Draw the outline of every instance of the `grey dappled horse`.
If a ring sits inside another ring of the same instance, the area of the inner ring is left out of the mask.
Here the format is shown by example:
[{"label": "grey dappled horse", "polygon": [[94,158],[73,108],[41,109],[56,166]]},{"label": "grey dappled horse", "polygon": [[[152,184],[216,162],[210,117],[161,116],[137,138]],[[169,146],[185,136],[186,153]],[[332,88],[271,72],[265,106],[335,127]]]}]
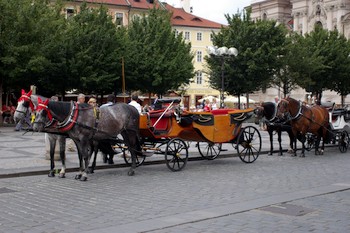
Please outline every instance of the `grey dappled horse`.
[{"label": "grey dappled horse", "polygon": [[39,99],[39,104],[36,113],[36,118],[33,127],[33,131],[44,131],[48,128],[53,128],[58,130],[63,133],[67,133],[77,146],[80,165],[79,173],[74,177],[83,181],[87,180],[88,167],[92,152],[91,142],[97,145],[98,141],[118,138],[118,134],[121,134],[131,153],[132,165],[127,175],[134,175],[134,170],[136,167],[136,158],[137,154],[141,153],[141,147],[139,141],[139,113],[134,107],[124,103],[119,103],[100,109],[100,117],[97,126],[92,107],[86,104],[79,104],[71,102],[53,101],[47,101],[43,102]]},{"label": "grey dappled horse", "polygon": [[[50,149],[49,154],[50,152],[50,170],[48,176],[53,178],[55,175],[55,165],[54,156],[56,144],[57,140],[59,144],[60,157],[62,165],[59,175],[59,177],[64,178],[65,176],[66,165],[65,164],[65,156],[66,140],[66,136],[57,134],[47,133],[47,138],[49,141]],[[21,97],[19,98],[16,110],[14,114],[14,119],[16,123],[26,117],[28,113],[34,112],[34,110],[38,104],[38,98],[39,96],[42,100],[46,100],[48,98],[33,94],[31,90],[27,93],[22,89]]]},{"label": "grey dappled horse", "polygon": [[290,146],[289,151],[292,151],[293,145],[294,140],[295,140],[290,123],[287,123],[281,122],[279,118],[277,118],[277,106],[275,103],[271,102],[264,102],[259,106],[254,110],[254,111],[256,118],[256,120],[263,120],[266,124],[270,140],[270,150],[269,155],[273,155],[273,132],[276,132],[278,137],[279,147],[279,155],[282,156],[283,154],[281,142],[281,135],[282,131],[286,131],[288,133],[290,140]]}]

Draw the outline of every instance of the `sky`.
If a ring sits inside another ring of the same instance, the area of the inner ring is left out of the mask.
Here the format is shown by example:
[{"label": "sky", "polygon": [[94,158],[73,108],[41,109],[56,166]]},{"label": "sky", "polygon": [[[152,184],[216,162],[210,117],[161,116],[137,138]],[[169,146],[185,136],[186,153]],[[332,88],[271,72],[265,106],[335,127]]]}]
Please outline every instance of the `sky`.
[{"label": "sky", "polygon": [[[193,12],[192,14],[209,20],[223,24],[228,24],[224,15],[229,14],[231,15],[237,13],[238,10],[242,11],[244,7],[249,6],[252,0],[191,0],[190,4],[193,8]],[[162,2],[166,2],[171,5],[177,7],[181,7],[180,0],[162,0]]]}]

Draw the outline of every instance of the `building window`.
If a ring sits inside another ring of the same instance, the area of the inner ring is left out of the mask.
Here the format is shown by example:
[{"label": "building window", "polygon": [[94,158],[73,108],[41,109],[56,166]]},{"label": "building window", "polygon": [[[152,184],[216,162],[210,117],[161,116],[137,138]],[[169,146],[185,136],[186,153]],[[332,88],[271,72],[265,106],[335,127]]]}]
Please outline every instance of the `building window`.
[{"label": "building window", "polygon": [[118,26],[122,26],[123,24],[123,13],[116,13],[115,16],[115,24]]},{"label": "building window", "polygon": [[267,13],[264,13],[262,17],[263,20],[267,20]]},{"label": "building window", "polygon": [[210,41],[213,41],[213,33],[211,33],[210,36]]},{"label": "building window", "polygon": [[196,58],[197,62],[202,62],[202,51],[197,51],[197,57],[196,55],[197,59]]},{"label": "building window", "polygon": [[185,34],[184,39],[186,40],[190,40],[190,32],[186,31]]},{"label": "building window", "polygon": [[197,71],[196,74],[196,84],[197,84],[201,85],[202,83],[202,71]]},{"label": "building window", "polygon": [[74,8],[66,8],[66,19],[68,19],[74,16]]},{"label": "building window", "polygon": [[179,33],[179,31],[175,29],[175,37],[178,37]]},{"label": "building window", "polygon": [[203,33],[199,32],[197,34],[197,41],[202,41],[202,34]]}]

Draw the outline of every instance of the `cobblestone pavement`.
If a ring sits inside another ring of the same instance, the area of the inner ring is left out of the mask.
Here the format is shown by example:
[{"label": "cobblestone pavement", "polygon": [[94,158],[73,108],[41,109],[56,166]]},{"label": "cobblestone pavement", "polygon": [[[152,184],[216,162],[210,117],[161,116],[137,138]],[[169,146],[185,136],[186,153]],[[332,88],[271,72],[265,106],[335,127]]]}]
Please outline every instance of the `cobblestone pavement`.
[{"label": "cobblestone pavement", "polygon": [[[324,156],[316,156],[309,152],[305,158],[286,156],[268,156],[264,153],[252,164],[242,163],[239,158],[220,158],[213,161],[190,161],[182,172],[170,172],[164,164],[139,167],[133,177],[127,176],[128,168],[100,170],[89,176],[89,180],[85,182],[74,180],[75,173],[68,173],[66,179],[49,178],[45,175],[0,179],[0,232],[153,232],[160,233],[187,232],[191,233],[206,232],[350,232],[350,151],[342,155],[337,148],[327,148]],[[10,136],[1,135],[1,158],[12,155],[9,151],[11,146],[16,151],[16,155],[23,154],[18,160],[32,157],[37,154],[17,143],[26,135],[17,137],[18,141],[14,145]],[[37,139],[38,144],[33,151],[38,151],[43,138],[39,135]]]}]

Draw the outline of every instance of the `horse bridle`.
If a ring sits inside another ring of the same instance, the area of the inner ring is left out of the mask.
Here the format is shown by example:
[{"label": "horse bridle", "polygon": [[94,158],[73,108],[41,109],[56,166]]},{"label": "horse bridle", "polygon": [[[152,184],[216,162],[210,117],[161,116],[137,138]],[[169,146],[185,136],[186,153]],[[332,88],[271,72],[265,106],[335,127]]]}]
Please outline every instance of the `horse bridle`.
[{"label": "horse bridle", "polygon": [[[300,100],[299,102],[299,106],[298,113],[294,116],[291,115],[290,111],[289,111],[286,113],[285,114],[287,119],[285,120],[289,121],[296,120],[300,118],[303,114],[302,113],[302,105]],[[287,102],[289,105],[289,101],[282,99],[281,102],[284,101],[282,102]]]}]

